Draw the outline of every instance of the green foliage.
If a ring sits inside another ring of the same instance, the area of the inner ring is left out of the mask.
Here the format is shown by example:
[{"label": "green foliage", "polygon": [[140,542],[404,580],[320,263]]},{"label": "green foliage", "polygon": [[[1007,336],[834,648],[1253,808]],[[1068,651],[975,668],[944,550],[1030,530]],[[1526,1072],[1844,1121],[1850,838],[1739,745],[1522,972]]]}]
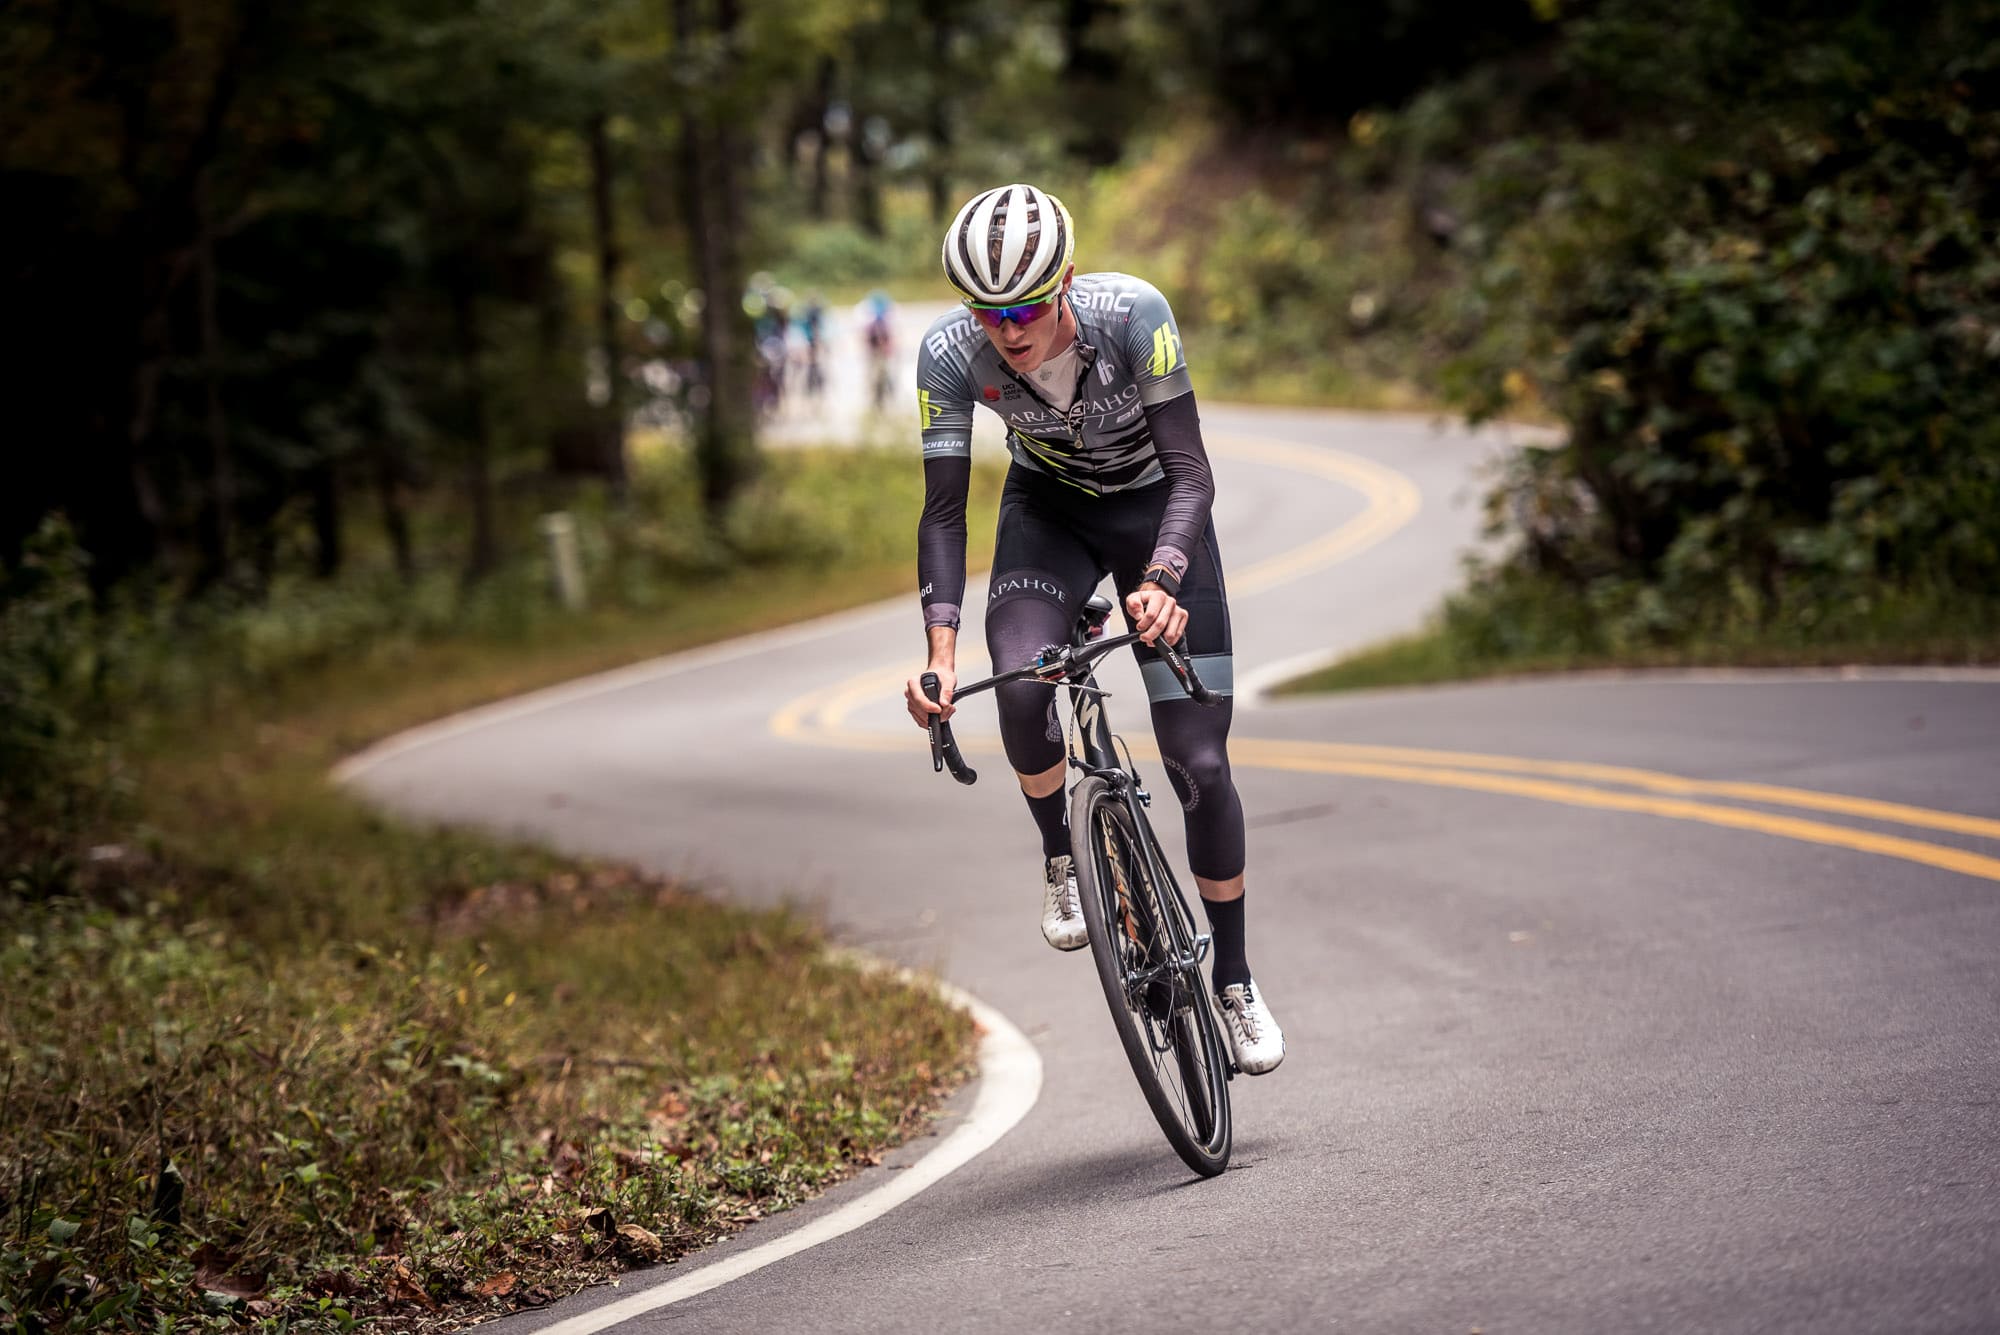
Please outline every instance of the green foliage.
[{"label": "green foliage", "polygon": [[[10,792],[19,797],[76,757],[97,729],[215,711],[267,695],[308,673],[396,658],[446,635],[522,641],[566,620],[552,596],[544,553],[526,545],[488,580],[468,585],[454,568],[426,567],[408,579],[382,567],[387,553],[364,553],[348,576],[331,582],[288,573],[252,596],[221,588],[195,601],[136,585],[93,598],[86,578],[88,561],[67,525],[55,518],[44,525],[17,569],[4,573],[9,593],[0,609],[0,699],[6,702],[0,740]],[[695,581],[749,566],[874,565],[904,557],[921,502],[922,476],[903,450],[789,451],[777,456],[718,533],[705,521],[695,477],[682,451],[656,450],[640,466],[628,501],[614,504],[597,487],[517,496],[502,516],[513,531],[531,534],[542,503],[568,503],[581,528],[585,575],[599,606],[637,610],[671,608]],[[450,530],[456,522],[448,510],[418,519]]]},{"label": "green foliage", "polygon": [[1987,0],[1923,7],[1757,5],[1738,0],[1613,0],[1580,8],[1551,7],[1544,51],[1483,62],[1401,103],[1357,111],[1334,142],[1218,141],[1104,176],[1091,218],[1160,263],[1209,391],[1380,405],[1409,400],[1408,381],[1480,418],[1503,414],[1560,422],[1563,444],[1518,455],[1492,500],[1493,534],[1506,548],[1449,615],[1478,653],[1550,658],[1679,650],[1703,641],[1873,645],[1876,632],[1900,624],[1922,638],[1949,627],[1955,589],[1977,602],[2000,578],[2000,145],[2000,12]]},{"label": "green foliage", "polygon": [[[639,1224],[677,1256],[842,1176],[901,1134],[961,1060],[970,1023],[921,991],[831,962],[816,931],[789,914],[722,910],[626,872],[585,869],[532,880],[483,885],[434,910],[441,933],[427,944],[307,943],[271,956],[212,923],[110,914],[68,902],[0,911],[0,964],[10,982],[0,1041],[10,1072],[0,1102],[0,1304],[26,1331],[231,1326],[335,1331],[359,1315],[443,1304],[468,1312],[506,1308],[471,1291],[503,1271],[520,1275],[520,1287],[569,1285],[644,1255],[613,1255],[614,1225]],[[564,933],[564,951],[546,950],[550,930]]]},{"label": "green foliage", "polygon": [[[703,528],[695,481],[672,453],[650,454],[627,506],[574,494],[596,610],[559,611],[533,559],[468,588],[450,571],[423,572],[407,587],[360,557],[342,582],[280,584],[269,602],[220,590],[194,602],[122,591],[93,600],[72,535],[51,522],[9,579],[0,625],[8,799],[0,824],[8,878],[0,908],[0,1322],[26,1330],[189,1329],[343,1330],[358,1322],[441,1310],[466,1317],[539,1301],[654,1254],[619,1225],[641,1227],[669,1259],[801,1198],[906,1135],[963,1066],[972,1026],[929,991],[831,959],[818,929],[796,914],[725,910],[665,881],[456,831],[404,827],[327,785],[326,765],[380,732],[577,673],[907,586],[907,548],[921,501],[921,474],[906,451],[796,451],[778,456],[719,536]],[[998,476],[979,473],[974,523],[990,525]],[[518,521],[528,523],[544,498],[521,496]],[[101,802],[108,775],[124,801]]]},{"label": "green foliage", "polygon": [[85,724],[79,713],[92,692],[97,663],[88,634],[91,597],[86,574],[87,562],[66,522],[51,517],[28,542],[16,570],[0,569],[0,803],[15,804],[29,800],[49,783],[82,770],[86,758],[78,753]]},{"label": "green foliage", "polygon": [[1535,41],[1541,26],[1535,6],[1475,0],[1355,0],[1335,7],[1308,0],[1172,0],[1157,6],[1179,39],[1177,56],[1198,74],[1206,90],[1240,120],[1251,125],[1288,124],[1324,127],[1370,105],[1400,102],[1440,76],[1462,68],[1468,61]]},{"label": "green foliage", "polygon": [[1478,572],[1467,587],[1450,598],[1424,629],[1365,649],[1282,687],[1284,693],[1407,686],[1531,672],[1601,669],[1728,667],[1843,667],[1856,664],[2000,664],[2000,598],[1957,590],[1908,589],[1884,583],[1851,587],[1840,605],[1777,623],[1712,607],[1692,626],[1681,623],[1672,638],[1657,633],[1664,605],[1642,587],[1594,589],[1588,601],[1557,577],[1513,567]]},{"label": "green foliage", "polygon": [[2000,118],[1982,92],[2000,80],[2000,47],[1947,45],[1952,27],[1983,7],[1959,6],[1924,36],[1917,70],[1884,69],[1874,56],[1895,26],[1853,19],[1770,27],[1741,14],[1731,40],[1694,39],[1672,75],[1639,56],[1637,5],[1605,7],[1573,38],[1577,61],[1598,69],[1638,60],[1640,80],[1675,78],[1686,116],[1698,117],[1700,96],[1750,63],[1767,118],[1750,123],[1731,107],[1657,140],[1647,134],[1539,155],[1539,188],[1520,193],[1520,157],[1509,152],[1487,167],[1496,237],[1479,278],[1484,309],[1508,311],[1506,332],[1486,336],[1460,366],[1477,412],[1501,412],[1533,393],[1567,425],[1562,449],[1523,455],[1495,500],[1501,528],[1521,535],[1520,567],[1568,583],[1612,644],[1684,642],[1725,622],[1815,624],[1830,635],[1876,590],[1989,590],[2000,580],[2000,275],[1991,236],[2000,201]]},{"label": "green foliage", "polygon": [[793,229],[781,256],[773,264],[778,273],[794,290],[829,289],[844,293],[880,285],[901,285],[915,279],[936,282],[938,225],[907,196],[892,195],[884,201],[884,232],[879,237],[844,221],[805,222]]}]

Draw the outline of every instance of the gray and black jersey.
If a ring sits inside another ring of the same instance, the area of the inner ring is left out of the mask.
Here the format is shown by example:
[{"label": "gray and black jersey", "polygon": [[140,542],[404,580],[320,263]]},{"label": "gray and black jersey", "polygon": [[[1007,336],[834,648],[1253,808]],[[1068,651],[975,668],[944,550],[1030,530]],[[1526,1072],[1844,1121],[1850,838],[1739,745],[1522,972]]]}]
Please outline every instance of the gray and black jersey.
[{"label": "gray and black jersey", "polygon": [[1168,487],[1152,560],[1176,582],[1183,577],[1207,523],[1214,488],[1198,427],[1180,334],[1165,298],[1152,284],[1119,272],[1078,275],[1068,296],[1077,326],[1077,380],[1073,402],[1061,411],[1004,362],[972,312],[958,307],[932,324],[919,351],[917,384],[926,474],[926,502],[919,534],[919,581],[927,625],[957,625],[964,590],[965,504],[975,404],[993,410],[1007,426],[1007,443],[1016,467],[1090,495],[1102,496],[1160,485]]}]

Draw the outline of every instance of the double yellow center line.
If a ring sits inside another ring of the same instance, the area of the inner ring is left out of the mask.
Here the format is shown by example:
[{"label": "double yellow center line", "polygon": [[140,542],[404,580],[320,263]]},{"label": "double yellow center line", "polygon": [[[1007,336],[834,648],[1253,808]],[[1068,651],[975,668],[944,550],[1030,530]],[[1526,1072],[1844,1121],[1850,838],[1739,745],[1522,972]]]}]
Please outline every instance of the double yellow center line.
[{"label": "double yellow center line", "polygon": [[[1232,765],[1442,787],[1707,824],[1883,856],[2000,882],[2000,857],[1894,833],[1791,814],[1801,812],[2000,841],[2000,820],[1850,795],[1750,782],[1701,779],[1627,766],[1422,748],[1236,737],[1229,742]],[[1407,523],[1421,504],[1414,484],[1382,465],[1334,451],[1239,438],[1220,451],[1329,478],[1359,490],[1368,504],[1362,513],[1327,535],[1250,568],[1231,582],[1237,595],[1259,591],[1353,556]],[[790,701],[769,720],[772,733],[790,740],[853,750],[920,752],[921,737],[852,727],[847,720],[858,707],[899,694],[908,665],[879,667]],[[1000,754],[998,738],[961,735],[960,747],[970,753]],[[1131,738],[1134,755],[1157,761],[1159,753],[1149,737]]]}]

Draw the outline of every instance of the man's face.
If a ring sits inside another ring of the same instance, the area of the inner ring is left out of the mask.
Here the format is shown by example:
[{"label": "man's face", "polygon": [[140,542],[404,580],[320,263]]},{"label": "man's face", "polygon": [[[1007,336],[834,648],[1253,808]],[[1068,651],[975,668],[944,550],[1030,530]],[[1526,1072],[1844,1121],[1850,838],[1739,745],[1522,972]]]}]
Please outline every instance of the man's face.
[{"label": "man's face", "polygon": [[[980,326],[989,340],[1012,370],[1023,373],[1030,372],[1074,341],[1075,331],[1066,302],[1059,302],[1056,308],[1025,325],[1007,319],[997,329],[980,322]],[[1073,281],[1073,269],[1065,275],[1057,294],[1058,298],[1066,296]]]}]

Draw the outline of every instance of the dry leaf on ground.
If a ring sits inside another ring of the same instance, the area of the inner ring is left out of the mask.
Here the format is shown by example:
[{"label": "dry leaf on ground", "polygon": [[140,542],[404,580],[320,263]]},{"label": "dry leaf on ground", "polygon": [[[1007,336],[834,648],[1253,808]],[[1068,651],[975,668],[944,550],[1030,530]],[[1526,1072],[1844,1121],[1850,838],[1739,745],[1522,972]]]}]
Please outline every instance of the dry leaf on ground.
[{"label": "dry leaf on ground", "polygon": [[658,1261],[664,1253],[664,1246],[656,1235],[642,1227],[634,1224],[626,1224],[618,1227],[617,1234],[621,1250],[647,1261]]}]

